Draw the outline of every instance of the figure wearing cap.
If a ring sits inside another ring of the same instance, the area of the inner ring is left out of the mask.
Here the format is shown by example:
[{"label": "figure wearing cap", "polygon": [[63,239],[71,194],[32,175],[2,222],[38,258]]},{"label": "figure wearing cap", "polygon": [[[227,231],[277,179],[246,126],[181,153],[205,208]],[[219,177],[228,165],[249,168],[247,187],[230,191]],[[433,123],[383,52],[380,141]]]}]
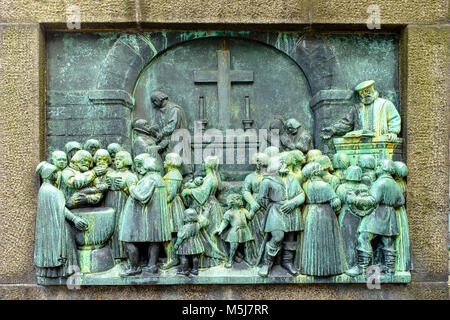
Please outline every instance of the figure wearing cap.
[{"label": "figure wearing cap", "polygon": [[72,227],[69,222],[76,228],[80,230],[86,230],[89,224],[82,218],[76,216],[69,210],[65,207],[66,201],[63,193],[54,186],[57,179],[58,167],[46,162],[41,162],[36,169],[36,173],[41,177],[43,182],[39,190],[38,196],[36,216],[36,228],[39,232],[35,232],[34,262],[37,276],[47,278],[51,278],[68,277],[76,271],[75,267],[79,267],[79,262],[74,237],[72,231]]},{"label": "figure wearing cap", "polygon": [[84,143],[83,148],[84,150],[88,151],[91,155],[93,157],[98,149],[102,149],[102,146],[99,140],[95,139],[89,139]]},{"label": "figure wearing cap", "polygon": [[295,150],[296,149],[301,151],[305,153],[314,148],[312,138],[308,131],[301,127],[300,122],[293,118],[287,120],[284,124],[285,132],[280,135],[280,139],[282,150],[283,151]]},{"label": "figure wearing cap", "polygon": [[71,160],[71,159],[76,152],[83,149],[83,147],[80,142],[74,141],[70,141],[66,143],[64,148],[67,156],[67,161],[70,162]]},{"label": "figure wearing cap", "polygon": [[343,135],[350,131],[371,131],[377,136],[385,135],[392,141],[397,141],[397,136],[400,132],[401,128],[401,119],[399,114],[392,102],[388,100],[379,97],[378,93],[374,88],[374,79],[360,83],[355,89],[359,93],[360,103],[353,105],[347,115],[329,127],[322,129],[322,138],[328,139],[335,135]]}]

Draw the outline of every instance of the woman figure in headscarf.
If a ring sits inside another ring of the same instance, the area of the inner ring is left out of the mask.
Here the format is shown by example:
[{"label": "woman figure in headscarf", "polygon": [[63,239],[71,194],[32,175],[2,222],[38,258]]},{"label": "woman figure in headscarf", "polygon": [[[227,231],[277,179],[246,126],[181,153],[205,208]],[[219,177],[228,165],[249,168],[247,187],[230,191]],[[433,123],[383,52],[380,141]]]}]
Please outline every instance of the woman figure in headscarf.
[{"label": "woman figure in headscarf", "polygon": [[223,209],[215,196],[217,192],[221,187],[221,180],[218,171],[219,159],[215,156],[209,156],[204,160],[206,174],[201,185],[183,190],[182,195],[186,203],[189,203],[188,197],[194,201],[193,206],[198,208],[200,225],[202,229],[200,235],[204,242],[205,248],[205,252],[199,265],[204,268],[217,265],[227,258],[224,253],[224,243],[222,239],[212,234],[218,229],[221,223],[223,216]]},{"label": "woman figure in headscarf", "polygon": [[132,159],[130,153],[126,151],[119,151],[115,156],[115,166],[116,170],[111,170],[106,173],[105,180],[107,182],[109,189],[106,195],[104,205],[115,209],[115,225],[114,232],[111,238],[111,247],[114,259],[116,264],[126,260],[126,252],[123,243],[119,239],[119,228],[123,213],[123,210],[129,196],[129,187],[139,181],[135,174],[131,170],[132,164]]},{"label": "woman figure in headscarf", "polygon": [[87,222],[83,219],[74,215],[72,212],[65,207],[65,197],[62,191],[55,187],[58,170],[54,165],[46,162],[42,162],[37,166],[36,173],[41,177],[43,182],[39,190],[38,197],[36,219],[36,226],[34,256],[34,264],[36,267],[36,273],[38,277],[49,278],[65,278],[79,270],[79,264],[74,236],[71,224],[76,228],[80,230],[86,230],[88,226]]},{"label": "woman figure in headscarf", "polygon": [[331,186],[322,179],[324,172],[320,164],[312,161],[303,168],[303,176],[308,179],[305,190],[306,198],[306,205],[304,209],[305,222],[303,240],[301,260],[301,274],[316,276],[327,276],[336,275],[344,273],[347,268],[344,250],[344,245],[340,227],[335,212],[341,207],[341,202]]}]

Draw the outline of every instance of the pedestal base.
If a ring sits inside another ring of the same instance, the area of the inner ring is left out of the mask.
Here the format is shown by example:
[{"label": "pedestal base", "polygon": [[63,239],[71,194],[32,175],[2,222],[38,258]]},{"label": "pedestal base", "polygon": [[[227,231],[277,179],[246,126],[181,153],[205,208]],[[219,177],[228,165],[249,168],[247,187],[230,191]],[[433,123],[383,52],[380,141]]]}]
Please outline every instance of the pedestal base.
[{"label": "pedestal base", "polygon": [[[279,265],[274,266],[267,278],[260,277],[257,272],[258,268],[249,266],[243,262],[234,264],[232,269],[226,268],[222,265],[206,269],[199,269],[199,276],[191,276],[177,275],[176,268],[172,268],[166,271],[161,271],[157,274],[151,274],[147,272],[143,272],[139,275],[123,278],[118,275],[122,269],[118,264],[112,269],[101,273],[81,275],[80,286],[101,285],[168,285],[191,284],[291,284],[339,283],[340,284],[350,283],[373,284],[374,282],[382,284],[387,283],[401,283],[406,284],[411,282],[411,276],[410,272],[397,272],[393,275],[380,274],[377,278],[373,276],[362,275],[357,277],[351,277],[345,274],[335,276],[323,277],[316,277],[304,275],[300,275],[293,277]],[[45,285],[61,284],[53,279],[45,279],[45,283],[40,283]]]},{"label": "pedestal base", "polygon": [[353,165],[357,165],[358,157],[363,154],[369,154],[374,156],[377,162],[381,159],[390,159],[396,161],[402,161],[402,155],[403,139],[400,137],[398,142],[394,142],[388,141],[387,137],[383,136],[378,136],[374,137],[346,137],[334,138],[333,142],[337,153],[344,153],[348,155],[350,159],[350,163]]},{"label": "pedestal base", "polygon": [[86,248],[78,251],[80,262],[81,273],[94,273],[106,271],[114,267],[114,262],[111,250],[108,245],[104,247],[99,249],[93,249],[93,250]]}]

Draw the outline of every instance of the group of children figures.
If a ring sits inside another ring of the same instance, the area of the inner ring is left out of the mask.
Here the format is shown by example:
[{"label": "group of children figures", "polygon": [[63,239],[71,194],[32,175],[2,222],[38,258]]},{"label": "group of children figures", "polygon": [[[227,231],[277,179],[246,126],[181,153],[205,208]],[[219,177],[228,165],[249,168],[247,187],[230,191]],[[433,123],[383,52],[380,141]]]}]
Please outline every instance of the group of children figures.
[{"label": "group of children figures", "polygon": [[[317,149],[309,150],[305,156],[300,150],[281,152],[275,147],[270,147],[252,158],[257,169],[245,178],[240,194],[225,191],[218,171],[219,158],[211,156],[204,159],[205,176],[185,182],[181,173],[182,159],[177,153],[167,153],[163,164],[146,152],[133,158],[115,142],[103,150],[97,140],[91,139],[83,146],[75,141],[67,143],[64,151],[54,151],[49,162],[39,163],[37,170],[43,181],[39,194],[36,226],[46,232],[36,232],[35,263],[38,275],[44,277],[63,277],[69,275],[68,264],[77,264],[77,258],[69,228],[87,229],[87,221],[71,213],[71,209],[94,206],[115,208],[115,229],[109,243],[116,263],[121,266],[120,277],[136,276],[144,271],[153,274],[176,266],[180,275],[198,275],[200,269],[222,265],[231,269],[236,261],[257,267],[259,276],[268,277],[274,264],[279,264],[291,275],[331,276],[346,273],[350,276],[363,275],[370,264],[378,264],[386,274],[412,270],[411,248],[405,202],[407,166],[403,163],[385,159],[376,162],[372,155],[360,155],[356,165],[351,165],[348,156],[342,153],[335,154],[332,160]],[[223,208],[216,197],[219,191],[226,195],[227,209]],[[165,259],[160,263],[162,248],[165,252]]]}]

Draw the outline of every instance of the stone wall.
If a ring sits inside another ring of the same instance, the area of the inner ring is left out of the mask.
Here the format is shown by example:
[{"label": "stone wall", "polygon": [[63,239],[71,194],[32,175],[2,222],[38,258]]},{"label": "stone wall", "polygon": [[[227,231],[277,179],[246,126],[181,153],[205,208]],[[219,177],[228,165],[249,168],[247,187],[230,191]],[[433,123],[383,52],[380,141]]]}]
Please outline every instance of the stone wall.
[{"label": "stone wall", "polygon": [[[448,190],[448,135],[449,129],[448,94],[448,5],[446,0],[379,1],[381,29],[399,33],[400,39],[399,56],[400,102],[402,106],[403,130],[406,141],[405,156],[409,169],[407,202],[415,267],[410,285],[382,285],[381,290],[369,290],[363,285],[293,285],[243,286],[209,285],[201,286],[89,287],[71,291],[64,287],[43,287],[37,285],[32,266],[35,210],[38,181],[34,172],[37,163],[45,158],[46,142],[45,136],[46,102],[46,32],[54,30],[66,30],[66,9],[73,1],[43,0],[0,0],[0,98],[1,117],[0,145],[0,299],[111,299],[115,298],[148,299],[246,299],[448,299],[447,273]],[[150,29],[218,29],[314,32],[318,30],[378,32],[366,28],[367,9],[374,1],[359,1],[357,6],[352,0],[294,0],[280,1],[226,0],[219,3],[196,0],[132,1],[93,1],[84,0],[75,2],[81,9],[81,31],[127,30],[140,32]]]}]

